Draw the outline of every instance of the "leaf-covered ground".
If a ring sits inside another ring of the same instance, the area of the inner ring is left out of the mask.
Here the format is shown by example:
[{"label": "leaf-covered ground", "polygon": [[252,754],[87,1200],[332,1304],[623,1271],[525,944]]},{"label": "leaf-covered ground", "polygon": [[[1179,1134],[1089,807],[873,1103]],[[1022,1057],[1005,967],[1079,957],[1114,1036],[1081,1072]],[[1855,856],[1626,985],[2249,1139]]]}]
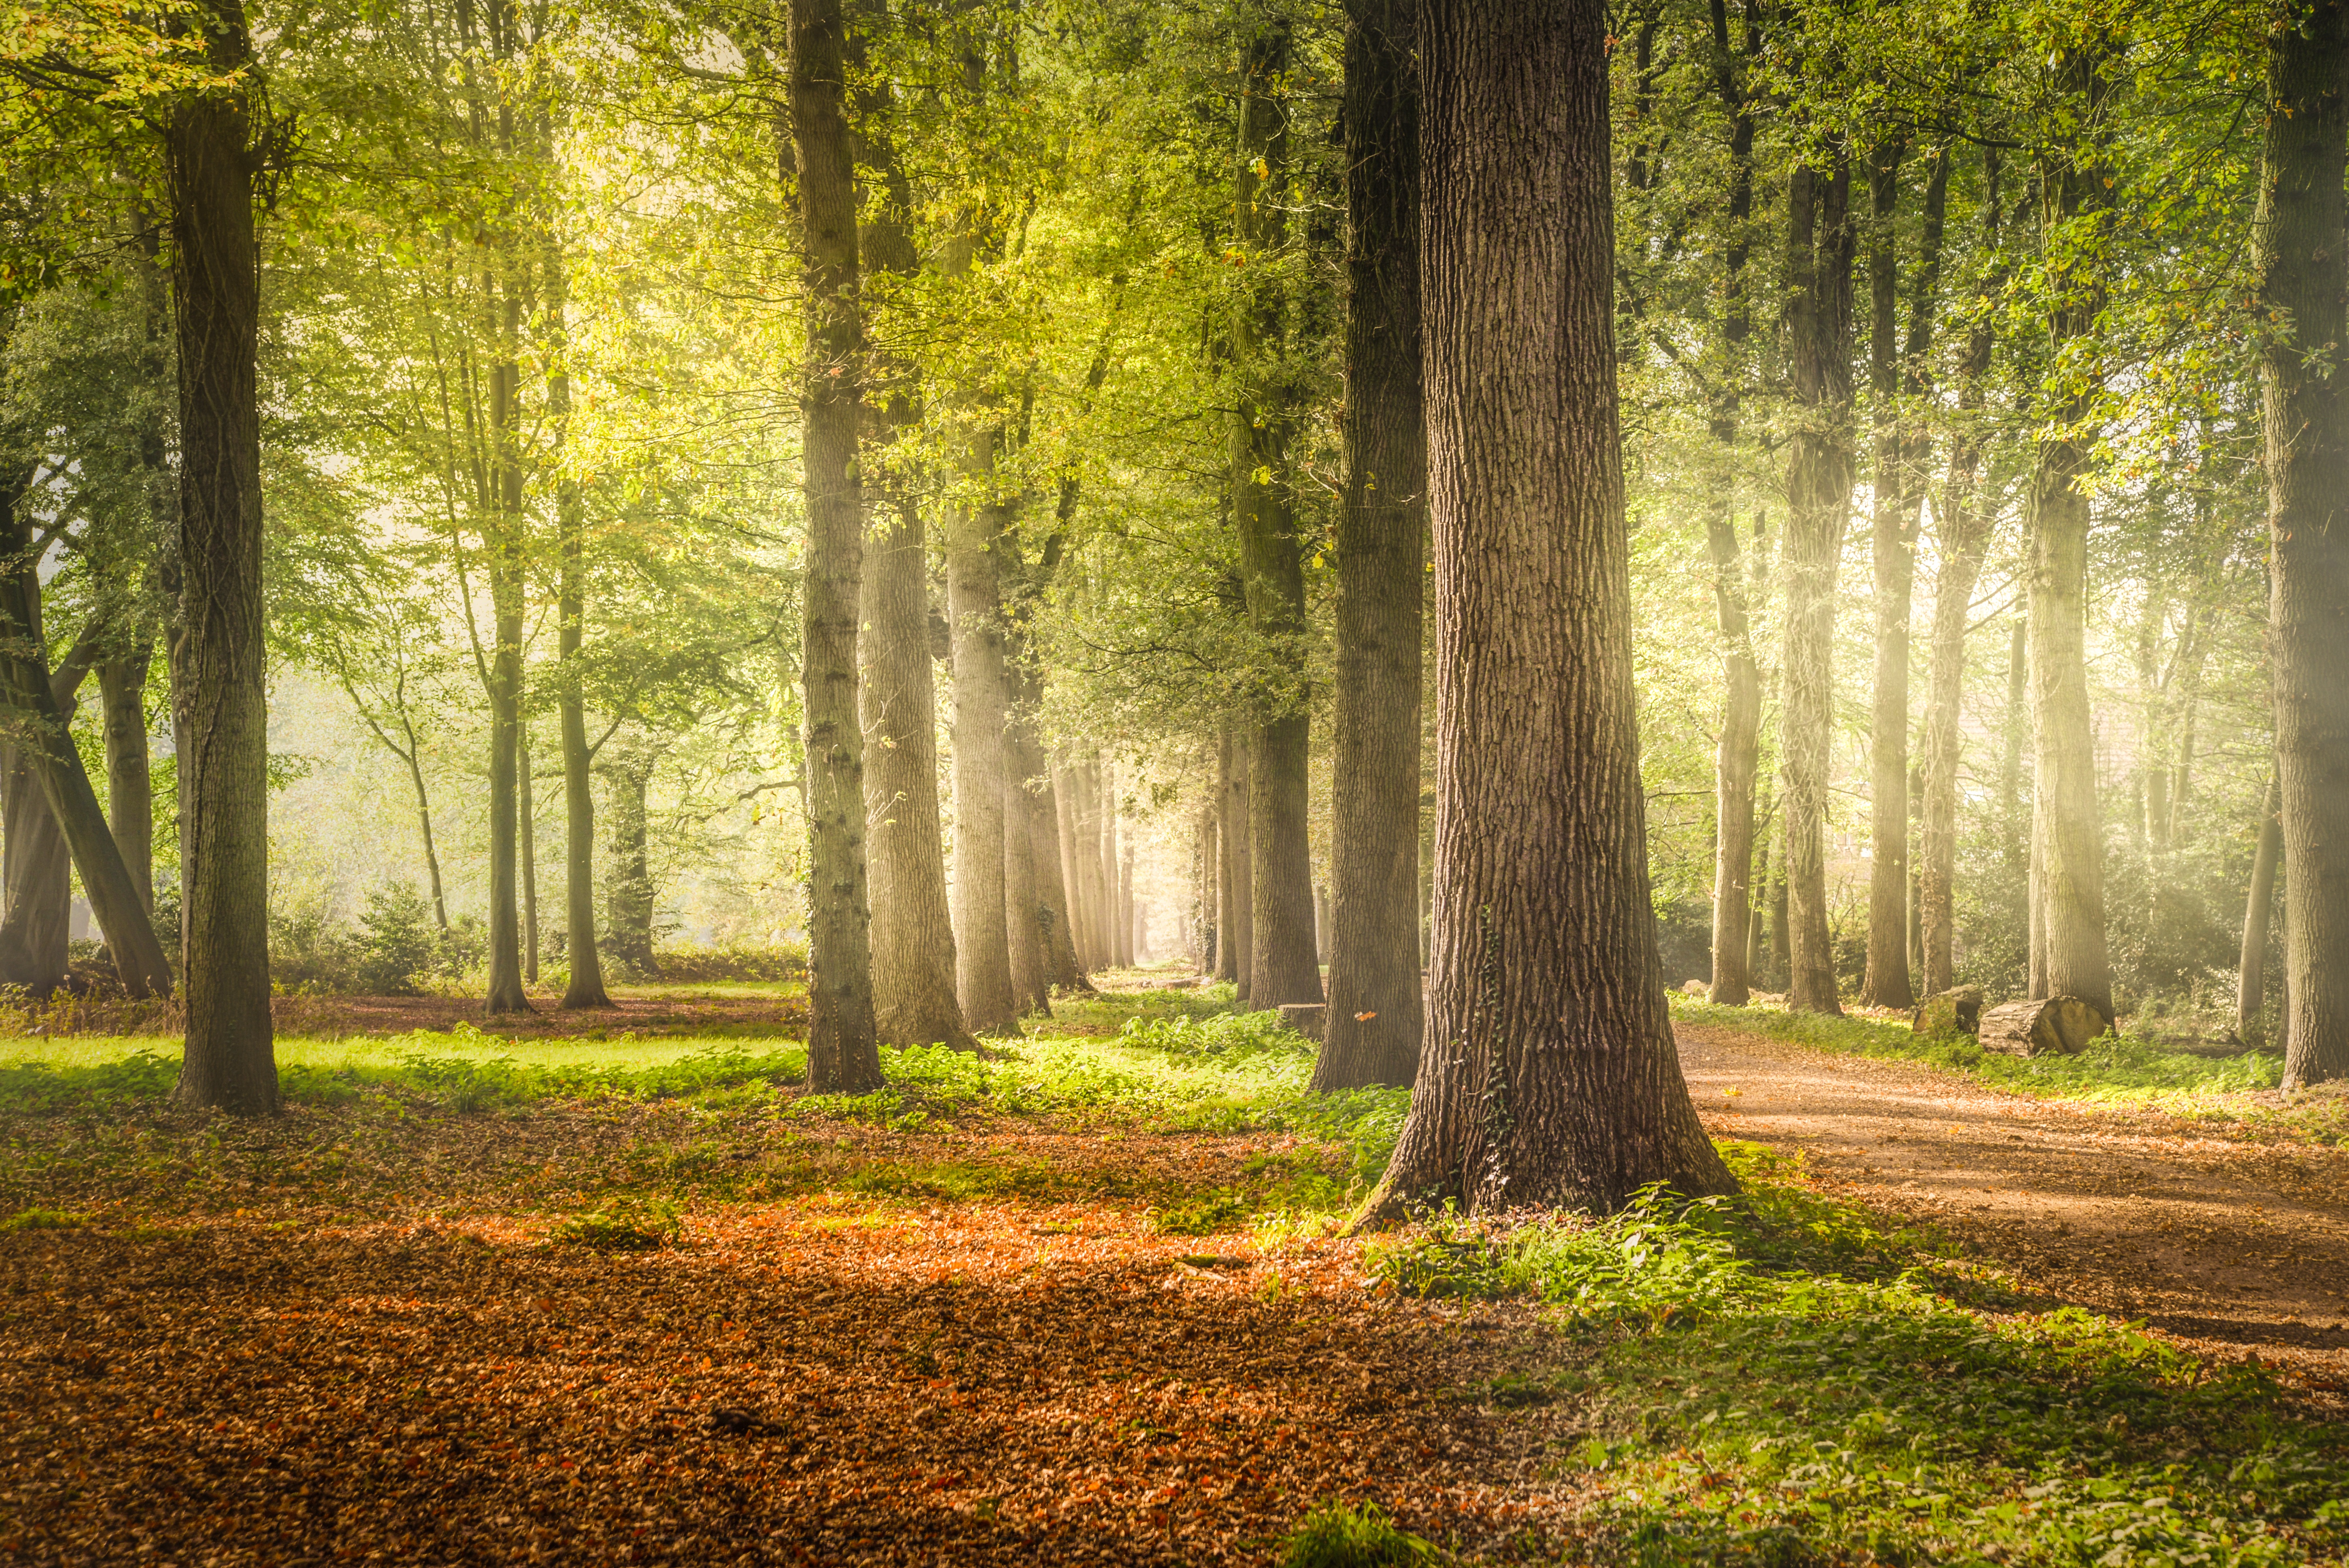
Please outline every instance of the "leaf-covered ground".
[{"label": "leaf-covered ground", "polygon": [[432,1034],[287,1047],[288,1114],[254,1124],[170,1111],[170,1060],[125,1040],[0,1054],[0,1563],[1278,1562],[1302,1517],[1325,1501],[1373,1504],[1457,1561],[2259,1563],[2337,1560],[2349,1458],[2333,1398],[2065,1305],[2078,1283],[1978,1230],[1971,1253],[1902,1222],[1898,1191],[1863,1188],[1807,1129],[1763,1126],[1759,1102],[1816,1067],[1787,1046],[1746,1050],[1730,1099],[1693,1057],[1717,1132],[1812,1148],[1819,1174],[1750,1143],[1733,1149],[1753,1196],[1730,1210],[1433,1229],[1360,1244],[1328,1233],[1385,1161],[1406,1097],[1306,1093],[1309,1050],[1263,1016],[1229,1016],[1213,994],[1156,991],[1078,1003],[984,1062],[934,1050],[888,1054],[889,1088],[858,1099],[804,1095],[796,1050],[736,1037],[563,1042]]}]

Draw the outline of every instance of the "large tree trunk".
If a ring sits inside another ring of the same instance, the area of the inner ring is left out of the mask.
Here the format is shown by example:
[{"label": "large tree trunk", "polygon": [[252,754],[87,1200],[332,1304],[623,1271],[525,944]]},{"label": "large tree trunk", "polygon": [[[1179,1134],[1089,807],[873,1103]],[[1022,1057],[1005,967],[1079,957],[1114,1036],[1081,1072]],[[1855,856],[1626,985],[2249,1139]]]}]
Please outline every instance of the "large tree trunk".
[{"label": "large tree trunk", "polygon": [[68,965],[71,862],[65,841],[47,803],[29,749],[11,746],[0,810],[0,829],[5,829],[5,907],[0,909],[0,985],[21,986],[37,995],[47,995],[66,980]]},{"label": "large tree trunk", "polygon": [[[1959,369],[1959,423],[1951,449],[1950,469],[1937,521],[1940,539],[1931,627],[1925,731],[1919,894],[1923,992],[1934,996],[1953,986],[1958,779],[1962,741],[1961,713],[1965,636],[1972,597],[1989,542],[1991,520],[1976,503],[1982,442],[1969,421],[1979,417],[1995,345],[1995,329],[1986,309],[1972,329]],[[1985,154],[1984,250],[1994,253],[2001,221],[1998,156],[1994,150]],[[1995,274],[1985,277],[1981,287],[1985,296],[1996,285]]]},{"label": "large tree trunk", "polygon": [[1237,1002],[1244,1007],[1251,1004],[1254,966],[1252,844],[1250,820],[1250,747],[1246,728],[1230,724],[1221,735],[1223,796],[1221,824],[1226,940],[1232,954],[1229,973],[1221,976],[1235,982]]},{"label": "large tree trunk", "polygon": [[1369,1215],[1454,1200],[1472,1211],[1563,1205],[1612,1211],[1651,1182],[1695,1195],[1735,1190],[1689,1102],[1666,1010],[1647,865],[1631,656],[1631,615],[1615,378],[1605,8],[1599,0],[1434,0],[1423,9],[1423,254],[1438,649],[1437,910],[1426,1045],[1411,1111]]},{"label": "large tree trunk", "polygon": [[853,150],[845,111],[844,38],[840,0],[792,0],[788,119],[797,162],[804,257],[808,352],[802,380],[802,479],[808,522],[802,654],[809,847],[810,994],[809,1085],[818,1092],[866,1093],[883,1085],[875,1035],[855,652],[864,517],[858,459],[864,348]]},{"label": "large tree trunk", "polygon": [[[1716,748],[1716,835],[1709,1000],[1718,1005],[1743,1006],[1750,996],[1751,884],[1754,846],[1754,803],[1762,706],[1761,678],[1752,643],[1749,593],[1735,527],[1736,469],[1733,462],[1751,319],[1744,273],[1750,251],[1746,227],[1752,213],[1754,122],[1730,35],[1725,0],[1712,0],[1712,15],[1717,91],[1731,123],[1722,338],[1728,366],[1709,419],[1709,435],[1721,450],[1718,494],[1707,516],[1708,548],[1713,566],[1716,622],[1722,643],[1724,685],[1722,724]],[[1748,13],[1746,57],[1758,52],[1759,36]]]},{"label": "large tree trunk", "polygon": [[109,828],[144,910],[151,917],[154,907],[152,878],[153,808],[145,692],[152,656],[152,640],[142,640],[130,654],[98,665],[109,789],[107,804]]},{"label": "large tree trunk", "polygon": [[[558,538],[557,626],[557,707],[564,794],[565,944],[570,975],[561,1005],[564,1009],[610,1007],[595,930],[593,757],[586,737],[582,668],[585,587],[585,515],[580,483],[567,467],[560,467],[556,478],[556,520]],[[557,351],[548,380],[548,411],[558,458],[569,437],[571,401],[567,361],[567,285],[561,251],[554,249],[548,261],[550,328]],[[433,870],[436,913],[446,929],[436,861]],[[429,814],[425,820],[429,859],[430,848]]]},{"label": "large tree trunk", "polygon": [[2270,490],[2271,565],[2271,629],[2286,902],[2287,1088],[2349,1077],[2349,398],[2344,398],[2337,347],[2349,338],[2349,311],[2344,311],[2344,161],[2349,160],[2349,105],[2344,105],[2344,70],[2349,60],[2349,11],[2335,0],[2316,0],[2299,26],[2281,26],[2269,32],[2269,100],[2258,234],[2262,318],[2273,325],[2263,352],[2263,392]]},{"label": "large tree trunk", "polygon": [[[1019,1011],[1012,986],[1006,910],[1005,739],[1009,711],[996,540],[1005,519],[991,499],[957,507],[947,538],[946,559],[953,655],[955,846],[952,881],[957,990],[966,1026],[976,1035],[1015,1033]],[[970,435],[965,474],[976,487],[992,487],[997,428],[983,427]]]},{"label": "large tree trunk", "polygon": [[[2083,388],[2051,411],[2059,433],[2040,439],[2030,492],[2029,616],[2035,813],[2039,825],[2033,861],[2041,953],[2033,995],[2079,997],[2110,1023],[2114,1017],[2103,884],[2102,842],[2085,655],[2086,571],[2091,504],[2085,488],[2095,436],[2080,427],[2091,411],[2090,393]],[[2050,313],[2051,352],[2095,331],[2103,294],[2090,256],[2064,254],[2064,248],[2083,246],[2075,223],[2107,201],[2095,157],[2106,92],[2095,49],[2065,50],[2061,69],[2084,123],[2071,147],[2050,154],[2041,174],[2051,247],[2057,247],[2056,300]]]},{"label": "large tree trunk", "polygon": [[1852,484],[1850,412],[1851,276],[1856,243],[1849,214],[1850,170],[1840,157],[1831,175],[1798,164],[1790,180],[1788,328],[1795,394],[1803,412],[1791,443],[1785,578],[1785,605],[1782,740],[1790,969],[1789,1004],[1797,1010],[1840,1014],[1826,907],[1825,821],[1833,724],[1833,634],[1838,556],[1848,519]]},{"label": "large tree trunk", "polygon": [[180,414],[181,494],[179,550],[181,677],[174,688],[181,733],[185,1048],[174,1099],[185,1106],[257,1115],[278,1109],[268,961],[267,715],[256,346],[259,309],[254,183],[257,171],[247,97],[256,87],[241,0],[205,0],[207,49],[215,70],[243,72],[234,87],[186,94],[169,108],[163,143],[171,201]]},{"label": "large tree trunk", "polygon": [[1418,283],[1416,0],[1350,0],[1345,66],[1350,301],[1346,338],[1345,486],[1337,524],[1338,584],[1329,927],[1329,1005],[1312,1086],[1322,1092],[1374,1085],[1409,1086],[1417,1075],[1423,1016],[1417,930],[1422,657],[1426,464]]},{"label": "large tree trunk", "polygon": [[1293,46],[1286,20],[1261,24],[1245,43],[1236,166],[1235,239],[1252,262],[1233,321],[1232,353],[1237,387],[1230,429],[1231,485],[1246,609],[1259,645],[1281,669],[1258,684],[1250,769],[1250,1002],[1259,1007],[1323,999],[1313,942],[1309,793],[1309,730],[1302,647],[1307,629],[1289,449],[1299,421],[1289,381],[1287,306],[1274,258],[1288,247],[1288,116],[1283,100]]},{"label": "large tree trunk", "polygon": [[2261,1017],[2264,1008],[2265,958],[2282,843],[2280,777],[2271,774],[2262,807],[2246,909],[2239,961],[2239,989],[2236,1013],[2238,1036],[2249,1044],[2260,1044]]}]

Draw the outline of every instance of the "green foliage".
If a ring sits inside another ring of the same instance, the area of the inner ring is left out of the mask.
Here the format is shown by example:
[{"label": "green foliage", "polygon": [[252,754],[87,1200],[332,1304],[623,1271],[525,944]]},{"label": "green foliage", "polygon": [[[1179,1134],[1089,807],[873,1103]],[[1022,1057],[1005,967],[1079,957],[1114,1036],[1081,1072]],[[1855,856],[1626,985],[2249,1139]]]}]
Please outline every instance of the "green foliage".
[{"label": "green foliage", "polygon": [[1282,1568],[1403,1568],[1432,1561],[1436,1553],[1430,1542],[1398,1527],[1377,1504],[1332,1501],[1321,1504],[1301,1518],[1282,1542],[1278,1561]]},{"label": "green foliage", "polygon": [[723,982],[783,984],[805,981],[807,959],[803,946],[785,946],[737,939],[710,945],[666,946],[656,949],[657,966],[664,982],[673,984]]},{"label": "green foliage", "polygon": [[412,882],[398,881],[372,892],[359,920],[356,948],[356,979],[364,995],[402,995],[418,994],[417,976],[439,972],[448,962],[447,949],[428,902]]},{"label": "green foliage", "polygon": [[25,1209],[0,1220],[0,1233],[31,1231],[71,1230],[85,1227],[89,1222],[86,1216],[67,1212],[36,1207]]},{"label": "green foliage", "polygon": [[633,1252],[656,1250],[674,1244],[682,1235],[683,1222],[675,1207],[666,1202],[617,1198],[594,1212],[566,1216],[549,1232],[547,1239],[552,1245],[580,1247],[601,1252]]}]

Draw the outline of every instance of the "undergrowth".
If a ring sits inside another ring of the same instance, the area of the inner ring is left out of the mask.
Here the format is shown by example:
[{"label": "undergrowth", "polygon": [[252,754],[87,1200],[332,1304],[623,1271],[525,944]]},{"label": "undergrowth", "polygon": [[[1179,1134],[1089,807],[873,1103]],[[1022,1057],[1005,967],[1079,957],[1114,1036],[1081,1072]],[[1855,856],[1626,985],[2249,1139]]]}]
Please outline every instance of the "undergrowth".
[{"label": "undergrowth", "polygon": [[1572,1350],[1545,1392],[1582,1408],[1588,1433],[1564,1462],[1598,1486],[1609,1553],[1634,1563],[1995,1562],[2080,1564],[2265,1564],[2323,1560],[2349,1543],[2349,1507],[2340,1480],[2349,1452],[2342,1429],[2307,1419],[2258,1367],[2214,1366],[2127,1326],[2074,1308],[2022,1301],[1937,1246],[1928,1233],[1896,1230],[1776,1179],[1785,1172],[1751,1145],[1724,1148],[1747,1187],[1742,1198],[1684,1203],[1655,1191],[1599,1222],[1552,1218],[1516,1225],[1444,1220],[1371,1253],[1373,1268],[1394,1288],[1428,1295],[1532,1296],[1550,1305]]}]

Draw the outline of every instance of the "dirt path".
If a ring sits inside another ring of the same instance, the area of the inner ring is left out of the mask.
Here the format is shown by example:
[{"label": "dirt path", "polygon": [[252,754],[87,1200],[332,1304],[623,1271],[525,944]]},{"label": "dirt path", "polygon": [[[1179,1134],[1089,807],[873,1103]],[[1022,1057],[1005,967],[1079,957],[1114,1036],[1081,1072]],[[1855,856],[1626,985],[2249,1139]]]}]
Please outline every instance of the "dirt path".
[{"label": "dirt path", "polygon": [[2157,1111],[2121,1111],[2030,1099],[1916,1064],[1845,1057],[1721,1029],[1681,1026],[1681,1056],[1692,1091],[1713,1132],[1803,1153],[1809,1170],[1840,1195],[1935,1224],[1958,1241],[2015,1269],[2028,1289],[2135,1318],[2179,1336],[2220,1346],[2253,1347],[2323,1388],[2349,1389],[2349,1149],[2231,1140],[2205,1126]]}]

